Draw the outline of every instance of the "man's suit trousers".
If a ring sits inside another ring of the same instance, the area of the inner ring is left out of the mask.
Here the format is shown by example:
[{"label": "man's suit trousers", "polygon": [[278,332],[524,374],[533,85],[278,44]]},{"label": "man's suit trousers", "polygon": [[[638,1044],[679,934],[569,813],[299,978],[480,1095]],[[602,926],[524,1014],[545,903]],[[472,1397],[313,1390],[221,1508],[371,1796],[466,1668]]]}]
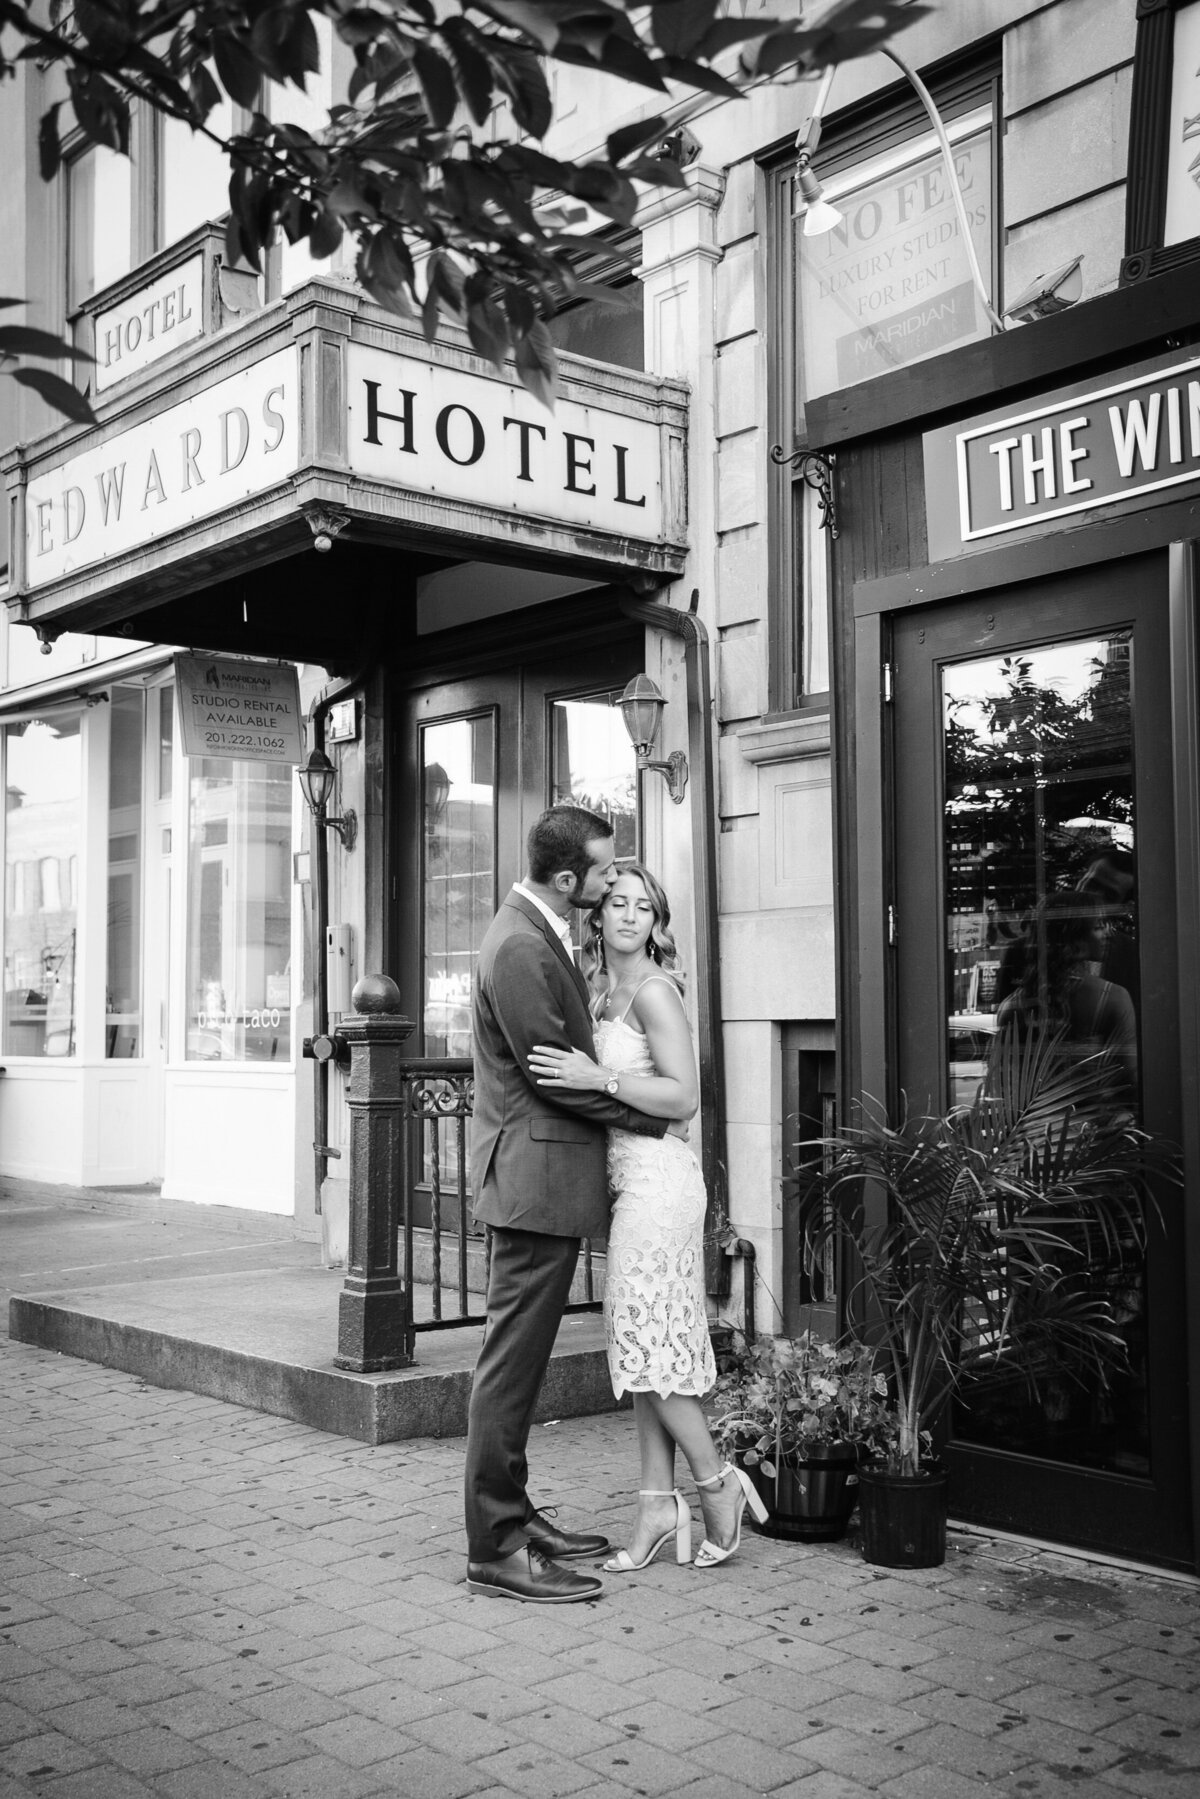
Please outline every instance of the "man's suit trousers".
[{"label": "man's suit trousers", "polygon": [[489,1561],[508,1555],[528,1541],[523,1525],[535,1509],[528,1500],[526,1448],[537,1399],[569,1293],[579,1254],[580,1239],[497,1227],[493,1229],[484,1342],[474,1374],[469,1413],[465,1484],[465,1510],[470,1561]]}]

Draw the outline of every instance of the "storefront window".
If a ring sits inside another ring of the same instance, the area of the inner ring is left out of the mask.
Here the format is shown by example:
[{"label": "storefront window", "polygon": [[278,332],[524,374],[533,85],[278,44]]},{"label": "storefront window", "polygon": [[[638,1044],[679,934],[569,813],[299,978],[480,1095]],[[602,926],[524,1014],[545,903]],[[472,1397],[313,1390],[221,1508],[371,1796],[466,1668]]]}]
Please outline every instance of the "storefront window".
[{"label": "storefront window", "polygon": [[192,766],[189,800],[188,886],[188,1023],[186,1052],[189,1060],[287,1061],[291,1054],[291,910],[292,784],[290,769],[254,763],[206,759]]},{"label": "storefront window", "polygon": [[491,713],[425,727],[422,733],[422,773],[424,800],[424,1010],[425,1054],[433,1056],[463,1056],[471,1054],[471,984],[480,943],[496,909],[495,834],[495,721]]},{"label": "storefront window", "polygon": [[79,715],[52,715],[6,726],[5,935],[5,993],[3,1048],[7,1055],[66,1057],[76,1051],[77,848],[81,824],[81,740]]},{"label": "storefront window", "polygon": [[109,1058],[135,1057],[141,1053],[141,973],[142,787],[144,694],[140,688],[114,687],[111,691],[109,774],[106,998],[105,1055]]}]

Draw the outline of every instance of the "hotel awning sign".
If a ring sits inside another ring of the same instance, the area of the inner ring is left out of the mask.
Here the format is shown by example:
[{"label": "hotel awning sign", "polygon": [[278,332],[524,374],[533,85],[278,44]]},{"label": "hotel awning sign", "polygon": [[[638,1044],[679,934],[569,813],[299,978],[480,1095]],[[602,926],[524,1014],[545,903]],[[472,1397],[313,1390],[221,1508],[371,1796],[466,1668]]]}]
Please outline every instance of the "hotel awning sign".
[{"label": "hotel awning sign", "polygon": [[1074,388],[1004,413],[927,433],[923,438],[930,561],[936,561],[1002,542],[1013,532],[1061,528],[1098,509],[1154,503],[1200,487],[1200,357],[1159,359],[1114,382]]}]

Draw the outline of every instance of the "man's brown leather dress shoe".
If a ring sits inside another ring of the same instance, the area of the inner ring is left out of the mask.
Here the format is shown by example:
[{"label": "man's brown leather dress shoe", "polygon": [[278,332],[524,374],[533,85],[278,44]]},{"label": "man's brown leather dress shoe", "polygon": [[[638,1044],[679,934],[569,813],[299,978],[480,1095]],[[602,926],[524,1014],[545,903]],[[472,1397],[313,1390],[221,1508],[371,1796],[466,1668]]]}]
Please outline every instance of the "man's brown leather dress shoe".
[{"label": "man's brown leather dress shoe", "polygon": [[542,1513],[538,1512],[525,1521],[524,1528],[530,1542],[545,1557],[557,1560],[601,1554],[610,1547],[609,1540],[599,1533],[574,1533],[563,1530]]},{"label": "man's brown leather dress shoe", "polygon": [[569,1603],[594,1599],[603,1593],[603,1584],[599,1579],[559,1567],[530,1543],[505,1557],[485,1562],[468,1562],[467,1587],[470,1592],[489,1597],[502,1597],[530,1603]]}]

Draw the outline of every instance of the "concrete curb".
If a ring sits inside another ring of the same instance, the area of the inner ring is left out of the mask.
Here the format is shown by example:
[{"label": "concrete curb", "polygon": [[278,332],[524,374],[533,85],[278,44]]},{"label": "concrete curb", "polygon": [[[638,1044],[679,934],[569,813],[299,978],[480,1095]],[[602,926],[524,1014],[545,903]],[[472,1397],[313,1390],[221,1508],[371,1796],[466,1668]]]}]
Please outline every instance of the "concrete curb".
[{"label": "concrete curb", "polygon": [[[155,1330],[33,1298],[13,1297],[8,1308],[11,1339],[107,1366],[136,1376],[150,1385],[195,1393],[282,1417],[372,1445],[420,1437],[464,1436],[472,1376],[469,1368],[430,1370],[419,1368],[374,1375],[284,1362]],[[553,1356],[540,1397],[535,1421],[596,1414],[616,1410],[603,1349],[558,1352]]]}]

